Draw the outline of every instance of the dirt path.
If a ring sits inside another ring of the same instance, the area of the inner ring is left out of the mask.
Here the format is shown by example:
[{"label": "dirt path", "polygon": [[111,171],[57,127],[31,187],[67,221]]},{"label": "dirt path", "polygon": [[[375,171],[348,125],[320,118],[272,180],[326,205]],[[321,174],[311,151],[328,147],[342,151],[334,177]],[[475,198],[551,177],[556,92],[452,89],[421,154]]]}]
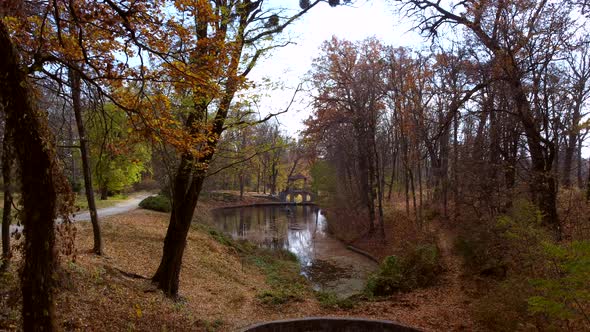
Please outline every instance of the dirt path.
[{"label": "dirt path", "polygon": [[[152,194],[148,192],[139,192],[131,195],[128,199],[121,202],[113,206],[99,209],[97,209],[97,214],[99,218],[123,213],[128,212],[137,208],[139,203],[145,198]],[[73,222],[86,221],[90,221],[90,215],[89,211],[83,211],[75,214],[72,220]],[[23,231],[23,225],[14,225],[10,225],[10,234],[19,233]],[[57,219],[57,223],[61,223],[61,218]],[[1,236],[1,229],[0,234]]]},{"label": "dirt path", "polygon": [[[152,194],[148,192],[139,192],[133,194],[127,199],[113,206],[99,209],[97,209],[97,213],[99,218],[118,214],[127,212],[132,210],[138,208],[138,204],[145,198]],[[86,221],[90,220],[90,211],[83,211],[75,214],[73,221]]]}]

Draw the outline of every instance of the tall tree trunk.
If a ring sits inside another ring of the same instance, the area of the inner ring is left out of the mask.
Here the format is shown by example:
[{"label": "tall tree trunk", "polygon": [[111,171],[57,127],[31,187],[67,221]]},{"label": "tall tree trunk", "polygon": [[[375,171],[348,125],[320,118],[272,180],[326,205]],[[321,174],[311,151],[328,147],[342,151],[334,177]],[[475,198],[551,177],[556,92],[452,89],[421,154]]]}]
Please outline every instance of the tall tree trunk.
[{"label": "tall tree trunk", "polygon": [[459,155],[458,146],[459,114],[459,112],[454,112],[453,121],[454,122],[453,129],[453,150],[452,165],[453,199],[453,206],[454,204],[453,213],[453,221],[457,218],[459,211],[458,207],[459,195],[459,190],[460,186],[459,182],[458,159]]},{"label": "tall tree trunk", "polygon": [[[196,165],[208,165],[212,158],[219,139],[224,129],[224,125],[231,103],[238,88],[238,81],[237,72],[243,46],[243,41],[233,49],[229,66],[229,74],[224,93],[220,100],[218,108],[213,121],[211,131],[207,133],[207,145],[204,149],[206,153],[197,160],[192,155],[187,153],[183,154],[174,178],[174,184],[171,216],[164,243],[162,259],[158,268],[152,279],[167,296],[178,297],[179,280],[183,254],[186,246],[186,240],[194,212],[206,175],[206,169],[201,166],[197,167]],[[195,106],[195,110],[190,114],[185,124],[185,128],[190,128],[190,134],[198,134],[195,124],[206,119],[207,115],[207,99],[202,97],[202,102]],[[205,30],[197,33],[206,35],[206,25],[202,25]],[[246,16],[241,16],[241,24],[245,24]],[[242,37],[244,32],[240,30]]]},{"label": "tall tree trunk", "polygon": [[562,182],[565,187],[570,187],[572,183],[571,181],[572,175],[572,167],[574,154],[576,151],[577,135],[569,133],[568,137],[568,141],[565,148],[565,152],[563,162],[563,167]]},{"label": "tall tree trunk", "polygon": [[186,244],[186,240],[200,191],[201,191],[205,175],[204,171],[195,172],[194,159],[191,155],[183,155],[175,176],[174,183],[172,205],[172,211],[169,224],[164,242],[163,253],[160,264],[152,280],[158,284],[158,288],[162,290],[169,296],[176,297],[178,293],[180,271],[182,263],[182,259]]},{"label": "tall tree trunk", "polygon": [[531,114],[529,103],[525,91],[518,79],[513,79],[511,83],[514,95],[514,99],[520,120],[523,126],[532,162],[532,181],[530,186],[533,196],[533,200],[542,213],[544,222],[548,227],[552,229],[557,239],[561,239],[561,232],[557,210],[557,184],[552,170],[555,146],[553,146],[553,142],[542,138],[541,134],[537,129],[533,118]]},{"label": "tall tree trunk", "polygon": [[583,162],[582,153],[582,145],[583,141],[581,135],[578,135],[579,139],[577,146],[578,146],[577,153],[577,180],[578,188],[582,189],[584,187],[583,184],[583,178],[582,173],[583,165],[582,160]]},{"label": "tall tree trunk", "polygon": [[[381,158],[379,158],[379,155],[376,156],[378,160],[378,166],[379,166],[377,171],[379,176],[378,177],[378,204],[379,218],[380,222],[379,227],[380,234],[383,239],[385,239],[384,220],[384,211],[383,207],[385,184],[385,163],[386,147],[383,145]],[[379,159],[382,161],[379,163]]]},{"label": "tall tree trunk", "polygon": [[241,171],[239,175],[239,184],[240,196],[240,200],[243,200],[244,196],[244,175],[242,171]]},{"label": "tall tree trunk", "polygon": [[261,174],[260,165],[258,165],[257,175],[256,192],[258,193],[260,192],[259,188],[260,190],[260,182]]},{"label": "tall tree trunk", "polygon": [[9,265],[11,257],[10,238],[10,225],[12,221],[12,178],[11,174],[14,155],[12,151],[12,142],[6,127],[3,142],[2,165],[3,187],[4,197],[3,202],[4,204],[2,220],[2,263],[0,266],[0,271],[6,271]]},{"label": "tall tree trunk", "polygon": [[410,214],[410,199],[409,192],[410,188],[409,181],[409,170],[407,166],[405,166],[405,187],[405,208],[406,214],[409,218]]},{"label": "tall tree trunk", "polygon": [[54,323],[54,299],[53,295],[55,278],[54,273],[56,263],[54,222],[56,215],[58,194],[68,194],[67,181],[61,172],[55,158],[55,151],[52,145],[53,139],[47,125],[47,115],[37,107],[25,72],[20,69],[19,56],[11,41],[6,26],[0,20],[0,95],[0,101],[4,106],[6,117],[6,126],[11,132],[14,144],[14,150],[20,174],[23,211],[22,219],[24,227],[24,258],[21,281],[23,331],[53,331],[57,329]]},{"label": "tall tree trunk", "polygon": [[100,191],[101,195],[100,196],[100,200],[108,200],[108,188],[105,182],[104,184],[100,185]]},{"label": "tall tree trunk", "polygon": [[420,225],[421,225],[421,221],[419,217],[417,203],[415,185],[414,180],[414,176],[413,172],[410,167],[409,172],[409,179],[411,187],[412,194],[412,198],[414,213],[416,222]]},{"label": "tall tree trunk", "polygon": [[423,208],[422,210],[423,204],[423,199],[422,172],[421,162],[419,159],[418,163],[417,174],[418,179],[419,195],[419,216],[420,220],[422,220],[423,214]]},{"label": "tall tree trunk", "polygon": [[69,76],[72,92],[72,101],[79,139],[79,144],[81,155],[85,190],[93,231],[93,239],[94,241],[93,252],[98,255],[103,255],[103,240],[102,240],[100,223],[98,219],[91,174],[91,168],[88,154],[87,141],[84,124],[82,116],[81,97],[81,81],[79,72],[69,69]]},{"label": "tall tree trunk", "polygon": [[362,203],[365,207],[369,220],[369,233],[374,234],[374,224],[375,216],[373,196],[372,193],[373,189],[371,185],[372,181],[371,177],[373,176],[368,155],[371,152],[367,151],[367,145],[368,141],[362,127],[362,124],[357,122],[355,125],[355,130],[358,135],[357,143],[358,161],[359,182],[360,198]]}]

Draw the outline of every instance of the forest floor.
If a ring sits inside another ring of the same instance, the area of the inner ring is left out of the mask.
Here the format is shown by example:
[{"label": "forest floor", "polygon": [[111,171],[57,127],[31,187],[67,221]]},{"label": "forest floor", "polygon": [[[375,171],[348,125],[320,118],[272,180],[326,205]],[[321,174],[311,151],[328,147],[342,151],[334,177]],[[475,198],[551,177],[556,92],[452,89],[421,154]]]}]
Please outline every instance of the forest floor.
[{"label": "forest floor", "polygon": [[[237,250],[203,227],[191,227],[180,279],[180,301],[172,301],[161,294],[147,278],[156,270],[168,221],[169,214],[139,209],[122,214],[103,218],[102,222],[106,253],[102,258],[92,254],[92,229],[90,223],[75,223],[77,254],[73,257],[62,257],[56,301],[57,320],[61,330],[108,331],[138,330],[145,331],[235,331],[251,324],[264,321],[310,316],[340,316],[385,319],[428,331],[477,330],[468,313],[469,298],[466,294],[461,277],[460,261],[451,253],[452,233],[437,232],[445,270],[439,283],[432,287],[370,301],[358,301],[351,309],[328,308],[319,301],[317,295],[308,287],[284,303],[269,304],[262,295],[275,291],[269,270],[252,263],[265,259],[247,259]],[[19,308],[20,304],[17,273],[19,258],[15,257],[11,269],[0,277],[0,330],[18,330],[20,319]],[[219,196],[198,208],[196,218],[205,218],[210,208],[243,204],[226,195]],[[252,197],[247,199],[248,204],[257,202],[260,198]],[[370,251],[376,248],[366,247]]]},{"label": "forest floor", "polygon": [[[436,283],[430,287],[399,293],[390,297],[384,302],[367,303],[369,307],[374,307],[376,311],[385,310],[393,312],[397,320],[411,326],[420,326],[426,330],[439,331],[478,331],[484,329],[471,318],[471,307],[475,290],[472,280],[464,275],[462,264],[462,258],[456,254],[453,248],[455,239],[455,233],[452,228],[439,221],[435,220],[426,225],[426,232],[436,244],[440,253],[440,260],[443,271]],[[362,238],[356,241],[352,245],[370,254],[379,260],[389,255],[399,255],[405,250],[404,246],[410,246],[406,239],[416,235],[410,235],[396,227],[404,223],[400,221],[397,225],[385,224],[386,241],[373,238]]]}]

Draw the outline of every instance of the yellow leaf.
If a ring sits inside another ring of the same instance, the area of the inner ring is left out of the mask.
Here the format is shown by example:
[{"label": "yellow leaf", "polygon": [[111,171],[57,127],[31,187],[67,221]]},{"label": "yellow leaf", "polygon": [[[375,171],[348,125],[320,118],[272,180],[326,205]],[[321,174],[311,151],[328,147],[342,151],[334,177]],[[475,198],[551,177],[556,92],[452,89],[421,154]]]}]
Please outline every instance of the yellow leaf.
[{"label": "yellow leaf", "polygon": [[136,314],[138,318],[141,318],[142,316],[142,312],[141,308],[139,304],[135,304]]}]

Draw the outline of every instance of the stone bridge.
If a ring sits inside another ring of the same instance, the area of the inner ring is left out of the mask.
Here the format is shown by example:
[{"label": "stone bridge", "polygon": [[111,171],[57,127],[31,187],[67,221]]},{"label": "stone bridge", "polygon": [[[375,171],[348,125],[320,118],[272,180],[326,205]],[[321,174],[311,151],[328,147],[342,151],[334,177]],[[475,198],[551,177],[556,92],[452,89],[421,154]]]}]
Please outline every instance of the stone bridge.
[{"label": "stone bridge", "polygon": [[315,194],[306,190],[289,188],[279,193],[279,198],[282,202],[295,203],[297,202],[296,198],[300,195],[302,199],[300,203],[304,204],[311,203],[315,203]]},{"label": "stone bridge", "polygon": [[[307,186],[307,177],[300,174],[293,176],[289,176],[286,189],[279,193],[279,198],[282,202],[293,203],[299,203],[303,204],[314,203],[316,198],[314,193],[310,191],[305,189]],[[303,189],[299,189],[294,186],[294,183],[299,180],[304,180]],[[300,195],[301,200],[297,199]]]}]

